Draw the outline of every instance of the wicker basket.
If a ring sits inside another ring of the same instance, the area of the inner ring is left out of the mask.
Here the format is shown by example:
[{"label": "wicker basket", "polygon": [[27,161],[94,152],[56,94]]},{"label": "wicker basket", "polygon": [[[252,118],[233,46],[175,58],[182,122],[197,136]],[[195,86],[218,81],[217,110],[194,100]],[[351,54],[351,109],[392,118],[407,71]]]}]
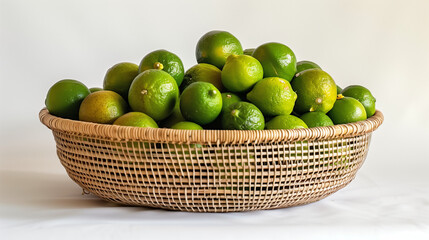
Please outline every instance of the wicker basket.
[{"label": "wicker basket", "polygon": [[199,212],[225,212],[280,208],[304,204],[320,200],[342,188],[352,180],[366,158],[372,132],[380,126],[383,121],[383,115],[379,110],[370,118],[364,121],[348,124],[306,129],[241,131],[235,130],[191,130],[157,129],[116,126],[90,123],[59,118],[49,114],[46,109],[42,109],[39,114],[41,122],[52,130],[56,143],[58,156],[70,177],[84,189],[104,199],[122,204],[153,207],[176,210]]}]

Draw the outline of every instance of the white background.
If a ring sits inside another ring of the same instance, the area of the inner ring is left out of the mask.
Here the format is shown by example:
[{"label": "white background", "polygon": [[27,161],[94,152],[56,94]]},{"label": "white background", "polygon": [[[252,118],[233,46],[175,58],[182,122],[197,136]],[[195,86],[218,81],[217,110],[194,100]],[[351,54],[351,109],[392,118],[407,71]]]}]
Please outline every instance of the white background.
[{"label": "white background", "polygon": [[[201,238],[212,239],[227,238],[281,239],[288,237],[303,239],[313,237],[335,239],[397,239],[406,238],[424,239],[429,237],[429,194],[428,183],[429,153],[429,99],[427,93],[429,86],[429,1],[421,0],[392,1],[382,0],[342,1],[338,0],[302,1],[175,1],[171,0],[153,1],[96,1],[0,0],[0,222],[0,236],[5,235],[3,239],[40,238],[46,239],[91,238],[117,239],[128,235],[135,238]],[[270,41],[282,42],[292,49],[299,60],[310,60],[317,63],[334,78],[337,84],[343,87],[353,84],[366,85],[377,99],[377,107],[385,114],[385,122],[374,134],[367,160],[354,181],[344,189],[320,202],[300,207],[279,210],[229,214],[192,214],[141,208],[121,207],[102,201],[92,196],[80,196],[80,190],[66,175],[55,154],[55,143],[49,130],[38,121],[38,112],[44,105],[44,100],[49,87],[59,80],[69,78],[81,81],[89,87],[101,87],[106,69],[119,62],[128,61],[138,64],[144,55],[156,49],[166,49],[180,55],[186,69],[195,64],[195,44],[204,33],[216,29],[230,31],[240,40],[244,48],[251,48]]]}]

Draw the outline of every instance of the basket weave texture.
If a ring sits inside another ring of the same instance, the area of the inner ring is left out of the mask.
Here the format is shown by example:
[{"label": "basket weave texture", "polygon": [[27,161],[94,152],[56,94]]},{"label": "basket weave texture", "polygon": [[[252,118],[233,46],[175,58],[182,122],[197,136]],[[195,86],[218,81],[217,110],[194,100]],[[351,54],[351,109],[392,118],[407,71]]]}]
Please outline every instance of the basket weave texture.
[{"label": "basket weave texture", "polygon": [[344,187],[353,180],[358,169],[362,166],[367,154],[372,132],[382,124],[384,115],[379,111],[365,121],[347,124],[306,129],[241,131],[237,130],[185,130],[140,128],[98,124],[64,119],[50,115],[46,108],[39,112],[40,121],[52,130],[56,143],[58,157],[70,177],[84,189],[106,200],[128,205],[144,206],[176,210],[198,212],[225,212],[280,208],[310,203],[322,199]]}]

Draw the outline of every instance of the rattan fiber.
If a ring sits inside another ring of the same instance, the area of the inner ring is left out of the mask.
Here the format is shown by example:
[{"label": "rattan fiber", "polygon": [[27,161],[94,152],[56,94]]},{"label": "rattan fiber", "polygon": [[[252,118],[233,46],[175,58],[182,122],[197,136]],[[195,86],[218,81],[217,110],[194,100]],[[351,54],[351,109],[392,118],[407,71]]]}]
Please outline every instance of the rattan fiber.
[{"label": "rattan fiber", "polygon": [[42,109],[39,115],[41,122],[53,131],[59,159],[70,177],[84,189],[104,199],[122,204],[154,207],[175,210],[199,212],[225,212],[280,208],[304,204],[320,200],[342,188],[352,181],[366,158],[372,132],[382,124],[383,116],[380,111],[365,121],[348,124],[306,129],[245,131],[223,130],[187,130],[139,128],[97,124],[59,118],[49,114],[46,109]]}]

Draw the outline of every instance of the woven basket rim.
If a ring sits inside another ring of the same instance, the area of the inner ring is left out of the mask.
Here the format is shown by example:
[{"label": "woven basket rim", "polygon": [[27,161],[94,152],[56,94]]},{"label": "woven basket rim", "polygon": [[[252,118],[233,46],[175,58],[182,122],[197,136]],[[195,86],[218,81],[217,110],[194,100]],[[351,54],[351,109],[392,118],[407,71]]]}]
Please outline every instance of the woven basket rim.
[{"label": "woven basket rim", "polygon": [[145,128],[122,126],[95,123],[66,119],[51,115],[45,107],[39,113],[39,118],[41,122],[51,130],[104,139],[135,141],[162,142],[192,143],[215,144],[231,144],[254,143],[261,143],[287,141],[314,140],[324,140],[351,137],[373,132],[383,123],[384,117],[381,111],[377,110],[373,116],[363,121],[324,127],[319,127],[303,129],[256,130],[183,130],[163,128]]}]

